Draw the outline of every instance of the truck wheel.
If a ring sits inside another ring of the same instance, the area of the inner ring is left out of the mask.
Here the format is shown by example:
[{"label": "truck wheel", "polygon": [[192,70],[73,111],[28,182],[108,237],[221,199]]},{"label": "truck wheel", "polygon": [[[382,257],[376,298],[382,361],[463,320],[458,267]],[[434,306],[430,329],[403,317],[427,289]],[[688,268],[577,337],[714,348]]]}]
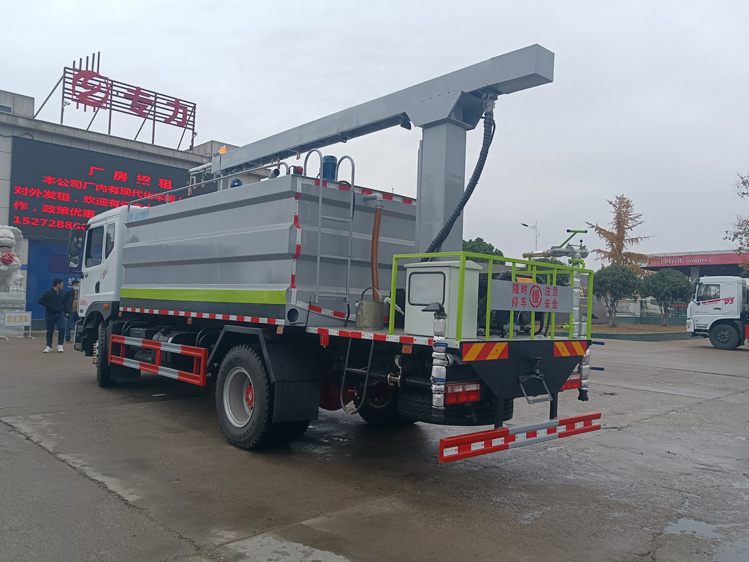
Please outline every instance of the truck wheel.
[{"label": "truck wheel", "polygon": [[111,386],[116,382],[111,376],[111,368],[108,361],[109,348],[107,338],[107,331],[105,323],[101,322],[98,327],[97,349],[96,358],[96,374],[98,386],[102,388],[106,388]]},{"label": "truck wheel", "polygon": [[262,362],[255,352],[247,346],[236,346],[228,352],[221,364],[217,377],[216,390],[216,405],[219,422],[225,436],[230,443],[242,449],[251,450],[267,445],[277,437],[272,422],[272,405],[269,379]]},{"label": "truck wheel", "polygon": [[503,421],[508,421],[512,419],[514,414],[514,400],[510,399],[506,399],[508,400],[504,400],[503,409]]},{"label": "truck wheel", "polygon": [[358,413],[368,424],[381,427],[390,427],[408,425],[414,423],[414,420],[405,417],[398,413],[397,398],[397,391],[386,384],[378,384],[368,388],[365,402],[360,407]]},{"label": "truck wheel", "polygon": [[728,324],[720,324],[711,328],[709,337],[711,343],[715,348],[723,350],[730,350],[735,348],[740,344],[739,335],[735,328]]}]

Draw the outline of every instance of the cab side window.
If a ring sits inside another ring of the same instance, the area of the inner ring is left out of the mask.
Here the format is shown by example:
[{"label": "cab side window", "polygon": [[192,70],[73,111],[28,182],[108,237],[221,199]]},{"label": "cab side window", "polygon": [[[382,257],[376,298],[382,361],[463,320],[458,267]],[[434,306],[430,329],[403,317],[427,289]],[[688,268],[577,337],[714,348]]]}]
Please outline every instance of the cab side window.
[{"label": "cab side window", "polygon": [[721,298],[720,297],[720,284],[700,284],[697,291],[697,302],[707,301]]},{"label": "cab side window", "polygon": [[101,264],[102,258],[104,231],[104,226],[88,230],[86,238],[85,251],[85,259],[84,263],[85,267],[92,267]]},{"label": "cab side window", "polygon": [[106,229],[105,252],[105,258],[108,258],[114,247],[115,224],[109,224]]}]

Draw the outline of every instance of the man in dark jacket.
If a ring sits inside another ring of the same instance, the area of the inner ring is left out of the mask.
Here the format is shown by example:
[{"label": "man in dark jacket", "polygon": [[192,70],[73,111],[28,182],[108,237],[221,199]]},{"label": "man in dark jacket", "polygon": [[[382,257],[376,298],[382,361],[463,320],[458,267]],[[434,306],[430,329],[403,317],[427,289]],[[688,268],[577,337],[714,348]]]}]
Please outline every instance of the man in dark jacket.
[{"label": "man in dark jacket", "polygon": [[80,317],[78,313],[79,295],[79,280],[75,279],[72,283],[72,289],[66,292],[64,298],[64,311],[67,318],[66,324],[65,341],[70,343],[71,339],[71,331],[73,331],[76,323]]},{"label": "man in dark jacket", "polygon": [[66,316],[64,305],[63,280],[59,278],[55,278],[52,282],[52,287],[43,293],[38,302],[46,309],[45,317],[46,323],[46,340],[47,346],[42,352],[47,353],[52,352],[52,340],[54,331],[57,326],[58,332],[58,343],[57,352],[63,352],[63,346]]}]

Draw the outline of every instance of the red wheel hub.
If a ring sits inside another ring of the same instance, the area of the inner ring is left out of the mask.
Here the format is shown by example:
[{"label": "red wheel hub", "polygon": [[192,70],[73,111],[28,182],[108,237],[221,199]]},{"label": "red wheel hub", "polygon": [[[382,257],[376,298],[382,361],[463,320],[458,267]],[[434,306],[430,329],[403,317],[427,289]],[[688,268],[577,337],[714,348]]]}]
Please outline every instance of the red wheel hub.
[{"label": "red wheel hub", "polygon": [[254,401],[255,399],[253,386],[249,384],[245,392],[245,398],[246,404],[251,408],[255,407],[254,406]]}]

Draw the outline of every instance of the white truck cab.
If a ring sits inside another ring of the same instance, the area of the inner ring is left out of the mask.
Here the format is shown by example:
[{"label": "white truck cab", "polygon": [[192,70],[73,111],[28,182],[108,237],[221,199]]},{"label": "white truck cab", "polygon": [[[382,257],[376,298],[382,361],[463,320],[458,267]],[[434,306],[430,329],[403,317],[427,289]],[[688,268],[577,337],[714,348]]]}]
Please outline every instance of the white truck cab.
[{"label": "white truck cab", "polygon": [[[124,206],[103,212],[90,219],[84,231],[72,231],[69,240],[69,253],[71,257],[70,268],[80,267],[81,271],[79,307],[78,313],[83,320],[79,321],[80,327],[76,325],[76,344],[80,343],[80,333],[87,327],[94,330],[99,323],[117,313],[124,273],[122,262],[122,253],[126,238],[125,231],[129,207]],[[86,325],[94,322],[92,326]]]},{"label": "white truck cab", "polygon": [[744,344],[747,337],[747,331],[749,324],[749,291],[747,287],[747,280],[739,277],[725,276],[713,276],[711,277],[701,277],[696,284],[695,292],[687,310],[687,331],[691,332],[694,336],[709,337],[713,346],[719,349],[733,349]]}]

